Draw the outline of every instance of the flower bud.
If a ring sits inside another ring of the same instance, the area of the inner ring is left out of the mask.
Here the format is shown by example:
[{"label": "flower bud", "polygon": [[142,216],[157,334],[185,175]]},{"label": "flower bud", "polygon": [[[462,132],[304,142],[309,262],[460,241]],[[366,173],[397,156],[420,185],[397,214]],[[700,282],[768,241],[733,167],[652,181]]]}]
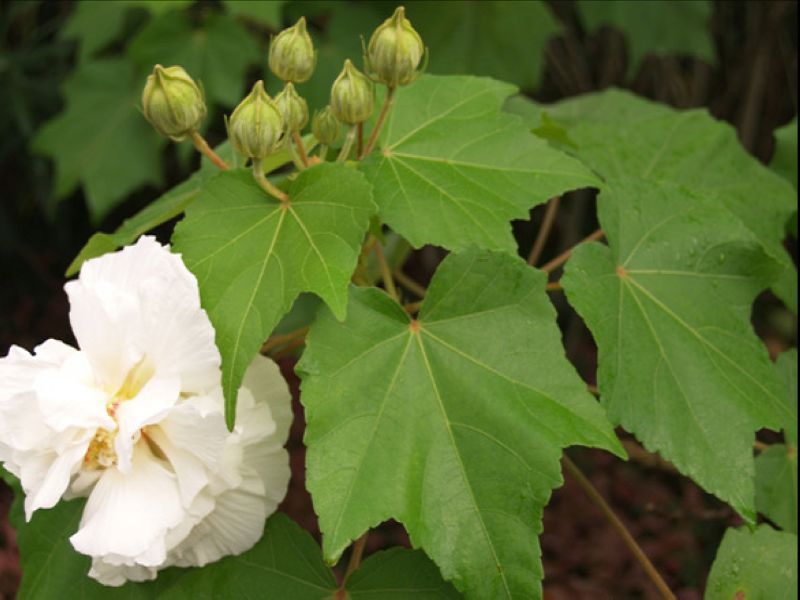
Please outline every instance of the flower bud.
[{"label": "flower bud", "polygon": [[284,128],[283,116],[275,103],[264,90],[263,81],[257,81],[249,95],[240,102],[227,122],[229,139],[236,150],[243,155],[255,159],[261,159],[277,152],[281,147],[283,142]]},{"label": "flower bud", "polygon": [[375,30],[370,40],[365,59],[367,71],[376,79],[390,87],[409,84],[418,76],[417,68],[425,52],[425,48],[421,38],[406,17],[402,6],[396,9],[393,15]]},{"label": "flower bud", "polygon": [[306,101],[297,93],[293,84],[290,82],[285,85],[283,90],[275,97],[274,101],[283,117],[286,131],[290,133],[301,131],[308,121],[308,109]]},{"label": "flower bud", "polygon": [[349,125],[357,124],[366,121],[372,114],[374,107],[374,87],[372,81],[355,67],[349,59],[344,62],[344,68],[332,85],[330,103],[333,113],[338,120]]},{"label": "flower bud", "polygon": [[283,81],[299,83],[307,81],[313,73],[316,63],[316,55],[311,38],[307,31],[305,17],[301,17],[295,25],[280,32],[270,43],[268,59],[268,65],[272,72]]},{"label": "flower bud", "polygon": [[175,141],[180,141],[198,128],[206,113],[206,107],[202,90],[181,66],[174,66],[164,68],[160,65],[156,65],[152,74],[148,76],[142,95],[142,103],[144,116],[160,134],[170,138]]},{"label": "flower bud", "polygon": [[326,106],[321,112],[315,112],[312,122],[312,133],[321,144],[330,146],[334,144],[338,138],[340,125],[333,113],[330,106]]}]

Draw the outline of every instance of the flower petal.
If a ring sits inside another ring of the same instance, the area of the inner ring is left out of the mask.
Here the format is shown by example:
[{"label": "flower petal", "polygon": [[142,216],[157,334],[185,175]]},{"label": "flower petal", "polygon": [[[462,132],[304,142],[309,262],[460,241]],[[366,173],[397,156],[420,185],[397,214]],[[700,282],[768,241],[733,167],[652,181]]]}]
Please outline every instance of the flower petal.
[{"label": "flower petal", "polygon": [[107,469],[92,491],[86,504],[78,532],[69,539],[78,552],[102,559],[108,563],[133,566],[137,564],[147,567],[157,567],[163,564],[167,553],[165,538],[169,530],[179,525],[185,516],[175,475],[167,470],[143,442],[134,449],[131,472],[123,473],[114,468]]}]

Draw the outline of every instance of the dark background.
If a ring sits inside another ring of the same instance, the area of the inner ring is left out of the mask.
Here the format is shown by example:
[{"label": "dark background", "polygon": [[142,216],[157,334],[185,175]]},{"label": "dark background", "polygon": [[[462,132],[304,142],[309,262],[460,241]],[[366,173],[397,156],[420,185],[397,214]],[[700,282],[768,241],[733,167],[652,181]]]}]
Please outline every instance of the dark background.
[{"label": "dark background", "polygon": [[[30,141],[40,126],[65,108],[62,85],[76,67],[76,43],[60,34],[75,8],[75,2],[17,2],[0,4],[0,300],[0,356],[14,343],[29,349],[49,337],[73,342],[68,322],[68,305],[62,289],[65,269],[93,231],[109,231],[193,170],[195,158],[186,163],[172,146],[164,151],[165,186],[138,189],[98,224],[92,225],[81,188],[59,202],[53,198],[53,162],[32,152]],[[717,58],[715,66],[689,56],[648,57],[629,75],[630,56],[623,33],[610,27],[589,33],[581,23],[574,2],[554,0],[547,4],[563,25],[562,33],[551,38],[545,48],[540,86],[528,91],[536,100],[547,102],[611,86],[625,87],[641,95],[679,108],[702,107],[736,127],[744,147],[764,163],[769,161],[775,144],[771,132],[797,115],[797,3],[788,1],[714,2],[709,28]],[[680,599],[699,598],[717,546],[726,527],[739,522],[731,509],[706,494],[656,458],[629,446],[633,460],[626,464],[598,451],[578,450],[570,453],[616,510]],[[546,598],[656,598],[656,592],[619,539],[584,494],[568,476],[546,510],[542,538]],[[796,320],[767,292],[755,302],[754,325],[773,355],[796,343]],[[563,203],[543,256],[550,259],[597,227],[590,194],[585,203]],[[297,419],[290,444],[294,477],[283,509],[308,530],[318,535],[316,519],[303,485],[302,419]],[[593,378],[596,354],[591,336],[563,301],[556,298],[568,354],[589,383]],[[5,520],[11,492],[0,483],[0,597],[13,597],[19,575],[13,532]],[[426,284],[443,253],[435,248],[424,248],[412,254],[406,272]],[[407,541],[401,527],[389,524],[370,535],[366,552]],[[531,221],[514,223],[522,254],[528,252],[545,207],[532,210]],[[215,144],[225,139],[221,120],[215,114],[207,136]],[[295,357],[281,358],[281,365],[296,394],[297,381],[292,372]],[[270,28],[249,27],[265,49]],[[190,10],[218,10],[215,2],[197,2]],[[350,1],[347,10],[371,14],[372,8]],[[285,17],[301,13],[304,7],[291,2],[284,10]],[[408,2],[409,17],[426,9],[425,3]],[[324,15],[313,23],[323,33],[329,23]],[[161,240],[168,240],[170,225],[158,229]],[[247,73],[251,82],[260,76],[256,68]],[[122,41],[108,52],[125,51]],[[786,242],[796,259],[796,242]]]}]

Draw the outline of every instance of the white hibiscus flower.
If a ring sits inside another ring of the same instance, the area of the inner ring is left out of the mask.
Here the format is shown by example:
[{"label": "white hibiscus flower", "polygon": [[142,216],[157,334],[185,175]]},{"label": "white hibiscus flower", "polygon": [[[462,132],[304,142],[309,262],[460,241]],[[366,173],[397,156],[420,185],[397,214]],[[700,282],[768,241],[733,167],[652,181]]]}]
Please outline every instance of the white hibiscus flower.
[{"label": "white hibiscus flower", "polygon": [[84,263],[79,279],[65,284],[71,305],[70,319],[80,350],[51,339],[36,348],[33,355],[15,346],[0,362],[0,462],[19,478],[25,494],[26,519],[37,509],[53,507],[62,497],[88,496],[80,526],[70,540],[77,551],[94,557],[89,575],[107,585],[154,578],[158,570],[170,565],[197,566],[250,549],[262,535],[264,523],[285,495],[290,474],[287,451],[283,448],[291,421],[290,393],[275,364],[259,355],[246,373],[238,398],[237,427],[233,434],[226,430],[220,379],[220,359],[210,321],[200,306],[197,282],[176,255],[150,237],[142,237],[135,245]]}]

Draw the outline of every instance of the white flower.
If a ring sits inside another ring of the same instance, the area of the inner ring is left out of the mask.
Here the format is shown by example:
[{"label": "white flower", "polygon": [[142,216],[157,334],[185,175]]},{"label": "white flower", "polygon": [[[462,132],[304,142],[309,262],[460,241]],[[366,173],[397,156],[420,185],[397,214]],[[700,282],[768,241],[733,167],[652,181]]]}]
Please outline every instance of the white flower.
[{"label": "white flower", "polygon": [[70,538],[75,550],[93,557],[91,576],[107,585],[154,578],[158,569],[171,565],[198,566],[251,548],[262,535],[264,523],[285,495],[290,474],[285,444],[291,419],[290,394],[275,364],[259,355],[247,372],[238,396],[237,427],[233,434],[226,431],[220,380],[220,359],[210,321],[200,306],[197,282],[178,257],[149,237],[142,237],[135,245],[84,263],[79,279],[65,285],[70,302],[70,320],[80,351],[52,339],[36,347],[34,356],[15,346],[0,362],[0,462],[19,478],[25,493],[25,512],[28,520],[36,509],[53,507],[62,497],[88,496],[79,530]]}]

